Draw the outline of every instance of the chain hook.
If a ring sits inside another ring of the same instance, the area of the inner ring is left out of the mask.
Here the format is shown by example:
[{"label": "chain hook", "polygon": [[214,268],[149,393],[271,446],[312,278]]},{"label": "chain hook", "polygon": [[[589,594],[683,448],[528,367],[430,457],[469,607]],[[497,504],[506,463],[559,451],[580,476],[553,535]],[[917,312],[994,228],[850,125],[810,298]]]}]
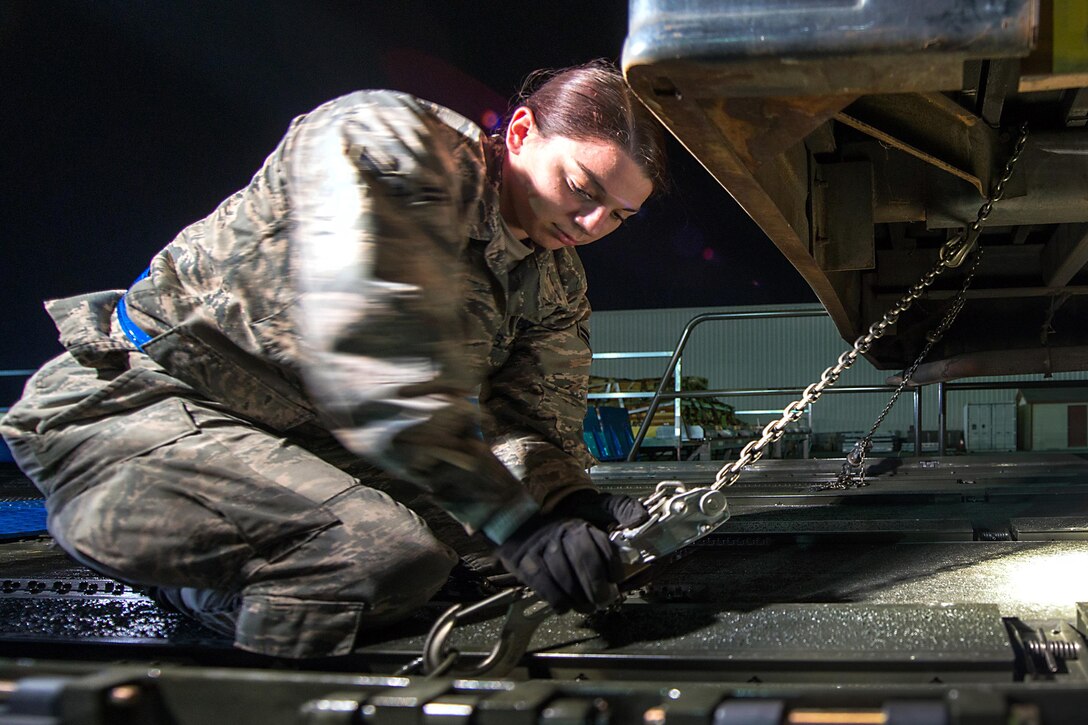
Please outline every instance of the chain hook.
[{"label": "chain hook", "polygon": [[981,230],[971,226],[961,232],[940,249],[939,258],[946,268],[959,268],[974,249]]},{"label": "chain hook", "polygon": [[[553,613],[552,609],[526,587],[512,587],[477,603],[455,605],[446,610],[433,625],[425,641],[421,670],[426,677],[431,678],[450,673],[466,677],[477,677],[487,675],[502,677],[513,669],[527,650],[531,639],[539,625]],[[449,640],[456,627],[477,615],[502,606],[508,607],[500,634],[490,652],[477,664],[468,666],[458,665],[462,653],[451,647]]]},{"label": "chain hook", "polygon": [[969,254],[975,247],[983,226],[998,201],[1004,196],[1005,188],[1010,179],[1026,145],[1028,134],[1028,124],[1023,124],[1020,128],[1012,151],[1001,174],[985,201],[981,206],[974,221],[962,232],[947,243],[940,251],[940,259],[948,268],[956,268],[962,265]]},{"label": "chain hook", "polygon": [[832,488],[857,488],[869,485],[865,480],[865,466],[866,458],[872,447],[871,439],[864,438],[857,441],[850,453],[846,456],[835,484]]},{"label": "chain hook", "polygon": [[[904,310],[946,269],[960,267],[972,251],[977,249],[977,253],[970,269],[965,273],[962,285],[938,326],[927,333],[925,345],[909,369],[904,372],[900,383],[868,432],[847,456],[836,482],[820,489],[834,488],[839,489],[866,486],[864,461],[871,449],[872,438],[929,352],[948,330],[964,306],[969,288],[979,268],[984,249],[978,242],[983,225],[997,203],[1002,197],[1006,186],[1026,145],[1028,130],[1026,123],[1020,129],[1014,149],[990,195],[979,208],[975,221],[941,247],[937,264],[929,274],[885,316],[886,320]],[[855,349],[860,349],[859,343],[855,343]]]}]

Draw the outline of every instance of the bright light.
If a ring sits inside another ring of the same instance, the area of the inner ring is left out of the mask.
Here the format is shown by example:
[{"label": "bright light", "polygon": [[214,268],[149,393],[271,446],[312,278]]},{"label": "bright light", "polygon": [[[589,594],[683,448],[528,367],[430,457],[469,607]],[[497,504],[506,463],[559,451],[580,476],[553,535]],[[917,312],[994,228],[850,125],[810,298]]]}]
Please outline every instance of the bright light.
[{"label": "bright light", "polygon": [[423,706],[423,714],[426,716],[449,716],[466,717],[472,714],[473,710],[471,705],[467,704],[443,702],[438,702],[434,703],[428,703]]},{"label": "bright light", "polygon": [[484,129],[490,131],[495,130],[499,124],[500,118],[498,114],[492,109],[486,109],[481,115],[481,121]]},{"label": "bright light", "polygon": [[1000,589],[1008,594],[1010,600],[1031,603],[1067,605],[1077,602],[1088,601],[1088,579],[1082,575],[1088,568],[1088,551],[1070,551],[1054,553],[1021,553],[1005,560],[1006,567],[1002,571],[1004,582]]}]

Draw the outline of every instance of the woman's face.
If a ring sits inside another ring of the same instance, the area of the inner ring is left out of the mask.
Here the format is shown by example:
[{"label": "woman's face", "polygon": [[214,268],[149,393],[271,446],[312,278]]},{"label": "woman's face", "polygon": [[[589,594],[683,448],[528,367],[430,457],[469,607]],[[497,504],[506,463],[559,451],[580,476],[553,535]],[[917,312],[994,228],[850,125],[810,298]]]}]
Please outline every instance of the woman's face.
[{"label": "woman's face", "polygon": [[507,131],[507,151],[504,163],[501,208],[503,218],[519,238],[528,238],[541,247],[552,250],[589,244],[611,233],[627,218],[637,212],[653,190],[652,182],[633,158],[616,143],[599,140],[576,140],[561,136],[542,136],[529,108],[521,107],[514,113]]}]

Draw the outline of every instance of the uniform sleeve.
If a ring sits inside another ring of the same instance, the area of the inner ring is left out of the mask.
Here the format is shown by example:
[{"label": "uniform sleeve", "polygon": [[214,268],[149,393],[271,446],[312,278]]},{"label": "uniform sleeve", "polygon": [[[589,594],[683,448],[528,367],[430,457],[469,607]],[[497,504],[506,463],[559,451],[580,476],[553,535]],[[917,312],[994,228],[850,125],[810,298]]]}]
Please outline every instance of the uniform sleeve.
[{"label": "uniform sleeve", "polygon": [[322,415],[344,446],[393,474],[418,484],[470,530],[480,529],[499,542],[537,509],[529,494],[483,443],[472,396],[477,382],[468,378],[463,349],[461,250],[466,241],[466,212],[476,201],[486,178],[480,145],[438,120],[410,96],[387,92],[363,92],[335,100],[296,122],[283,149],[291,218],[290,238],[297,260],[299,300],[297,321],[305,349],[302,375]]},{"label": "uniform sleeve", "polygon": [[490,413],[492,449],[545,510],[551,510],[557,502],[574,491],[594,487],[586,470],[596,463],[586,448],[582,435],[591,355],[588,324],[590,309],[585,296],[584,275],[579,265],[568,271],[568,308],[539,324],[523,324],[504,365],[492,375],[481,395],[481,402]]}]

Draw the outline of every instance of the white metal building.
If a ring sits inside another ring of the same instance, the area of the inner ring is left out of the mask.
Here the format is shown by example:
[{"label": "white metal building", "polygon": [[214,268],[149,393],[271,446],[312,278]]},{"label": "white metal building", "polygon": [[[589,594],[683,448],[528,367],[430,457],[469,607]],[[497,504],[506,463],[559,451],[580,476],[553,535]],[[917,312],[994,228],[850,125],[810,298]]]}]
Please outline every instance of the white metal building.
[{"label": "white metal building", "polygon": [[[844,341],[826,315],[793,318],[743,319],[706,322],[693,330],[681,361],[683,374],[708,378],[710,389],[745,390],[775,388],[790,388],[791,394],[722,398],[738,410],[780,410],[820,377],[851,344]],[[774,311],[822,312],[819,304],[796,304],[770,307],[682,308],[594,312],[592,320],[592,338],[594,353],[672,352],[688,322],[695,316],[709,312],[752,313]],[[811,422],[813,433],[867,431],[887,402],[890,392],[824,395],[811,409]],[[968,403],[1016,403],[1015,389],[947,391],[947,430],[964,430],[963,412]],[[622,378],[660,377],[667,368],[667,356],[638,359],[594,359],[592,375]],[[878,371],[862,358],[840,380],[835,387],[884,385],[888,376],[899,371]],[[881,428],[881,432],[897,431],[905,438],[914,421],[914,396],[905,392]],[[929,386],[922,391],[922,431],[937,431],[937,386]],[[1088,373],[1054,374],[1053,379],[1084,380]],[[764,414],[740,415],[744,420],[768,421],[778,415]],[[974,382],[1009,381],[1009,377],[972,378]],[[1041,374],[1016,378],[1020,380],[1043,380]]]},{"label": "white metal building", "polygon": [[1088,390],[1074,390],[1057,388],[1052,390],[1033,390],[1023,391],[1018,395],[1019,419],[1022,443],[1021,447],[1027,450],[1042,451],[1047,450],[1080,451],[1088,450]]}]

